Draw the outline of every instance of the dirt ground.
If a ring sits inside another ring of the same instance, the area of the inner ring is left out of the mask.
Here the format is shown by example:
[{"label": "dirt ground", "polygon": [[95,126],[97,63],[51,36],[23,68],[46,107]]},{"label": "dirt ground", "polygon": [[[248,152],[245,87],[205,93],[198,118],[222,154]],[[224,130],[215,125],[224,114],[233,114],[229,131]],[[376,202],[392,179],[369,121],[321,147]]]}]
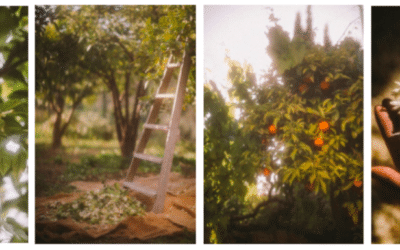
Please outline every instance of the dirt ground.
[{"label": "dirt ground", "polygon": [[[55,221],[49,220],[49,211],[48,204],[57,202],[66,203],[70,202],[78,198],[81,193],[77,192],[67,194],[62,193],[49,197],[40,197],[36,198],[36,243],[84,242],[101,241],[107,239],[112,242],[118,239],[123,239],[122,241],[136,240],[143,242],[163,236],[172,236],[184,231],[195,232],[196,226],[196,215],[195,178],[188,179],[182,178],[178,173],[171,173],[168,188],[167,196],[164,207],[164,212],[160,214],[155,214],[148,211],[143,217],[128,217],[116,225],[92,225],[85,223],[79,223],[71,219],[67,219]],[[77,181],[70,184],[76,187],[80,191],[92,191],[103,188],[102,182],[89,182]],[[153,188],[158,182],[158,176],[140,177],[136,181],[147,187]],[[145,204],[149,211],[154,201],[134,191],[130,191],[130,194]],[[122,186],[122,180],[112,180],[105,183],[107,185],[112,185],[118,181]]]},{"label": "dirt ground", "polygon": [[[195,243],[196,217],[196,185],[195,178],[186,178],[178,173],[170,173],[170,177],[167,190],[167,195],[164,206],[164,212],[160,214],[155,214],[150,211],[153,204],[154,200],[133,191],[129,191],[129,194],[142,202],[146,206],[147,210],[146,215],[139,217],[127,217],[119,223],[114,225],[94,225],[86,223],[79,223],[70,218],[55,221],[51,219],[50,212],[48,205],[56,202],[67,203],[76,199],[86,191],[92,191],[103,188],[104,185],[114,185],[117,181],[122,186],[123,178],[109,180],[104,183],[96,181],[76,181],[68,184],[77,188],[73,193],[65,193],[61,192],[51,196],[36,197],[35,207],[36,231],[36,243]],[[154,175],[149,175],[135,178],[135,183],[139,183],[142,185],[156,190],[158,182],[158,176]],[[51,169],[43,163],[42,167],[37,167],[36,174],[40,173],[50,179],[52,179],[63,171],[62,167],[57,170],[55,168]],[[36,179],[36,185],[41,181],[47,181]]]}]

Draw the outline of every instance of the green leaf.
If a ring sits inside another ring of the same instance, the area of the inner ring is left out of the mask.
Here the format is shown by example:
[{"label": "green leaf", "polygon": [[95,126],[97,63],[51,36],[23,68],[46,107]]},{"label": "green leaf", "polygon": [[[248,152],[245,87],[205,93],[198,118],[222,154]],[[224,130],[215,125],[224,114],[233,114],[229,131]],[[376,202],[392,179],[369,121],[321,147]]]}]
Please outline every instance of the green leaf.
[{"label": "green leaf", "polygon": [[280,121],[280,117],[278,116],[276,116],[273,121],[273,123],[276,127],[279,121]]},{"label": "green leaf", "polygon": [[[17,238],[18,241],[22,241],[26,242],[28,241],[28,237],[26,233],[25,232],[25,227],[24,227],[15,220],[15,219],[8,217],[6,220],[6,221],[10,227],[11,226],[14,233],[13,232],[13,236]],[[9,226],[8,228],[10,228]]]},{"label": "green leaf", "polygon": [[319,174],[322,178],[329,179],[330,179],[330,177],[326,171],[320,171]]},{"label": "green leaf", "polygon": [[325,118],[325,114],[323,108],[322,108],[319,106],[318,105],[319,115],[323,118]]},{"label": "green leaf", "polygon": [[329,98],[325,100],[322,105],[325,106],[330,102],[330,99]]},{"label": "green leaf", "polygon": [[311,134],[314,133],[318,125],[314,123],[312,125],[311,123],[309,130],[307,131]]},{"label": "green leaf", "polygon": [[300,167],[303,171],[307,171],[312,165],[312,163],[307,161],[305,162],[303,162],[300,166]]},{"label": "green leaf", "polygon": [[12,100],[5,101],[7,102],[0,103],[0,112],[5,112],[11,110],[16,107],[22,104],[24,104],[27,102],[23,100],[10,99]]},{"label": "green leaf", "polygon": [[28,98],[28,90],[26,89],[22,90],[13,91],[10,95],[8,95],[9,100],[10,99],[19,99]]},{"label": "green leaf", "polygon": [[15,84],[21,83],[25,85],[26,85],[26,81],[24,76],[23,75],[20,71],[16,69],[12,69],[5,75],[3,77],[5,81],[9,81],[14,83]]},{"label": "green leaf", "polygon": [[349,190],[353,185],[353,182],[349,182],[347,185],[342,188],[342,192],[343,191]]},{"label": "green leaf", "polygon": [[327,194],[327,190],[326,183],[325,182],[321,180],[320,182],[322,191],[326,194]]},{"label": "green leaf", "polygon": [[292,174],[292,172],[288,170],[289,171],[286,171],[283,177],[283,182],[286,182]]},{"label": "green leaf", "polygon": [[308,113],[313,114],[318,116],[320,114],[318,112],[313,109],[309,107],[307,107],[306,110]]},{"label": "green leaf", "polygon": [[290,156],[292,160],[294,160],[296,156],[297,150],[297,148],[296,148],[291,152]]},{"label": "green leaf", "polygon": [[316,178],[316,174],[314,172],[310,177],[309,181],[311,182],[309,183],[313,183],[314,182]]}]

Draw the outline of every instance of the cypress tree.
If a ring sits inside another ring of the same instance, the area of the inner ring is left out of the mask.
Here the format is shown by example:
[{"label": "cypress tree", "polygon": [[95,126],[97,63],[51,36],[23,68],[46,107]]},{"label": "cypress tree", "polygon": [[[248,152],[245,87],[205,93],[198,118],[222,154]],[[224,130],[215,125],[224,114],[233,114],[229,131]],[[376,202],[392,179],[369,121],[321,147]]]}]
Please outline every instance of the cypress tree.
[{"label": "cypress tree", "polygon": [[301,16],[299,12],[297,12],[295,21],[294,32],[293,40],[297,38],[303,38],[304,32],[301,25]]},{"label": "cypress tree", "polygon": [[325,51],[327,51],[332,47],[332,43],[330,37],[329,38],[329,33],[328,24],[326,24],[324,30],[324,45]]},{"label": "cypress tree", "polygon": [[312,26],[312,18],[311,5],[307,6],[307,26],[305,34],[305,40],[309,42],[310,44],[314,44],[314,37],[315,35]]}]

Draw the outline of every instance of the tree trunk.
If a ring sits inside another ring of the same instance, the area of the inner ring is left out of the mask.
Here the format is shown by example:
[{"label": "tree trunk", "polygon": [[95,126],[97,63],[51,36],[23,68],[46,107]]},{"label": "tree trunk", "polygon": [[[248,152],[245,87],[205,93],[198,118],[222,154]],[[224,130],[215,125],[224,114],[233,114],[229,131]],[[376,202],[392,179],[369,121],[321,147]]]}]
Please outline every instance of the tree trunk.
[{"label": "tree trunk", "polygon": [[62,143],[62,135],[63,135],[61,127],[62,119],[62,114],[61,112],[57,112],[56,115],[56,120],[54,124],[52,140],[52,148],[54,149],[58,149],[61,147]]},{"label": "tree trunk", "polygon": [[[131,157],[136,145],[137,133],[139,125],[140,115],[139,117],[141,107],[139,99],[143,94],[143,81],[139,81],[137,85],[133,108],[131,114],[129,114],[129,96],[125,95],[128,93],[129,88],[125,87],[125,92],[123,95],[124,98],[121,98],[114,76],[110,75],[107,86],[112,93],[113,102],[114,110],[115,124],[117,132],[118,139],[122,157]],[[127,85],[129,85],[129,74],[125,80]],[[125,106],[126,111],[124,113],[121,109]],[[125,100],[125,105],[122,104],[122,100],[126,99]]]},{"label": "tree trunk", "polygon": [[352,234],[351,230],[353,223],[349,214],[348,213],[347,209],[343,206],[346,201],[346,196],[344,192],[340,193],[336,198],[334,195],[334,186],[332,183],[330,191],[330,200],[332,212],[333,219],[335,224],[336,232],[335,239],[336,243],[351,243]]},{"label": "tree trunk", "polygon": [[60,94],[56,97],[56,102],[51,105],[56,114],[56,119],[54,124],[52,142],[52,147],[55,149],[59,149],[62,145],[62,137],[65,133],[66,130],[72,119],[72,117],[76,109],[86,95],[84,90],[79,97],[75,100],[73,102],[72,108],[70,114],[64,123],[63,124],[62,115],[64,113],[65,101],[64,97]]},{"label": "tree trunk", "polygon": [[138,101],[138,97],[136,97],[134,109],[137,112],[132,112],[132,117],[130,121],[129,119],[129,124],[125,124],[124,129],[122,129],[122,137],[120,141],[121,156],[125,157],[131,157],[136,145],[137,136],[138,132],[140,116],[138,115],[140,111],[140,105],[136,105]]},{"label": "tree trunk", "polygon": [[130,131],[126,131],[126,134],[125,132],[122,139],[120,142],[121,155],[124,157],[131,157],[135,147],[136,138],[133,138],[132,134]]}]

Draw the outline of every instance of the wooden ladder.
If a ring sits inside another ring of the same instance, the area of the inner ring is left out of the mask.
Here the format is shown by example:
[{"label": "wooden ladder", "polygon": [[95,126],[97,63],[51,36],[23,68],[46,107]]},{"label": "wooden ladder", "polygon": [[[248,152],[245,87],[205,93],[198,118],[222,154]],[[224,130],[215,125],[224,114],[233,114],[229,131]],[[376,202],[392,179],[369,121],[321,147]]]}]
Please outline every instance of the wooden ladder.
[{"label": "wooden ladder", "polygon": [[[185,91],[191,65],[191,57],[190,52],[186,49],[183,55],[182,63],[172,63],[173,59],[171,55],[165,68],[164,73],[153,104],[151,108],[142,133],[137,146],[133,154],[133,158],[124,183],[122,184],[126,187],[155,199],[152,212],[157,213],[162,213],[164,208],[164,203],[166,195],[168,181],[173,159],[175,145],[179,137],[179,123]],[[161,164],[161,170],[157,190],[152,190],[147,187],[142,186],[133,181],[141,160],[144,160],[156,163]],[[163,158],[150,155],[144,154],[144,150],[149,140],[152,130],[159,130],[167,132],[167,136],[164,154]],[[172,112],[169,125],[164,125],[156,124],[157,119],[163,100],[170,98],[175,98],[173,103]],[[168,87],[173,75],[174,69],[180,68],[176,90],[174,94],[167,93]]]}]

